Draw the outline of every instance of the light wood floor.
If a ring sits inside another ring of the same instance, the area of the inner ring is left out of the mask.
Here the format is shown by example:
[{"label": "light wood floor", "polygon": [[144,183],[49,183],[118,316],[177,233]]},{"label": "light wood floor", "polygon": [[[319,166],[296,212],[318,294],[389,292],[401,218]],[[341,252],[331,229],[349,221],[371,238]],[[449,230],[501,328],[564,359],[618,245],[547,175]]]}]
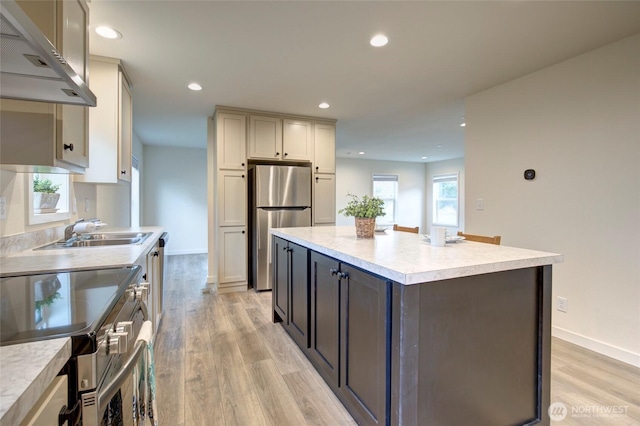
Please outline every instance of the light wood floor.
[{"label": "light wood floor", "polygon": [[[201,294],[207,275],[207,255],[177,255],[167,257],[167,276],[165,280],[165,309],[161,327],[155,342],[158,414],[159,426],[260,425],[354,425],[354,421],[279,324],[271,324],[271,293]],[[582,425],[640,425],[640,370],[558,339],[552,339],[552,377],[551,402],[565,403],[570,413],[563,421],[551,423],[563,426]],[[618,407],[625,412],[616,417],[592,411]],[[579,408],[581,417],[571,413],[572,407]]]}]

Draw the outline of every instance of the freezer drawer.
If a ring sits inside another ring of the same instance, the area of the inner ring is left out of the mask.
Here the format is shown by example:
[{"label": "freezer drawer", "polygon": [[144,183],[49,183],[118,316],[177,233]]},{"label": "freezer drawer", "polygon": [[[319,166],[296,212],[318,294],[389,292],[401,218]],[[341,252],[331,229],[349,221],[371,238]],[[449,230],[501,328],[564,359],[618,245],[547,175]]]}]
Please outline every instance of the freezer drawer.
[{"label": "freezer drawer", "polygon": [[264,290],[268,290],[272,288],[271,264],[271,236],[269,232],[270,228],[301,227],[311,226],[311,208],[287,209],[263,209],[257,208],[255,214],[255,227],[252,244],[253,257],[252,268],[252,284],[255,290],[259,291]]}]

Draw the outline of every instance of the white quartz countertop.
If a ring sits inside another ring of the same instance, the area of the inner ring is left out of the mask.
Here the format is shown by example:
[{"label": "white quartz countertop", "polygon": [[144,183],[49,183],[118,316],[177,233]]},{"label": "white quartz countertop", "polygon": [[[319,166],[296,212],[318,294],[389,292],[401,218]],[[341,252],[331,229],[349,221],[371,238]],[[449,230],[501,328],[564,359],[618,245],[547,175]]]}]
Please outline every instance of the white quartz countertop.
[{"label": "white quartz countertop", "polygon": [[82,247],[75,248],[38,250],[28,249],[6,257],[0,257],[0,276],[7,276],[20,273],[43,273],[55,271],[75,269],[94,269],[104,267],[116,267],[129,266],[135,264],[139,257],[147,252],[157,242],[163,231],[163,227],[141,227],[137,228],[105,228],[100,231],[107,232],[138,231],[154,233],[141,244],[110,246]]},{"label": "white quartz countertop", "polygon": [[563,256],[558,254],[506,246],[464,241],[449,243],[442,247],[431,246],[423,235],[387,230],[383,233],[376,233],[373,239],[360,239],[356,237],[355,227],[351,226],[277,228],[271,229],[271,233],[292,242],[402,284],[414,284],[474,275],[553,264],[563,262]]},{"label": "white quartz countertop", "polygon": [[71,356],[71,338],[59,338],[55,339],[0,347],[0,404],[0,425],[18,425],[28,413]]}]

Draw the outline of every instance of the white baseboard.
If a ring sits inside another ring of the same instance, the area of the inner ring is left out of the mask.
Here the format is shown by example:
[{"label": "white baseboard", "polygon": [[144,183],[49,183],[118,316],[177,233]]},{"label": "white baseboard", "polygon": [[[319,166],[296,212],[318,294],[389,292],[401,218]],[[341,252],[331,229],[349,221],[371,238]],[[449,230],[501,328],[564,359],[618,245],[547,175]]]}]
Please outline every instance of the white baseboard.
[{"label": "white baseboard", "polygon": [[561,339],[609,357],[631,365],[640,368],[640,354],[634,353],[625,349],[619,348],[603,342],[576,333],[554,326],[552,328],[552,336],[557,337]]},{"label": "white baseboard", "polygon": [[187,249],[183,250],[167,250],[166,255],[177,255],[196,254],[204,254],[208,253],[207,249]]}]

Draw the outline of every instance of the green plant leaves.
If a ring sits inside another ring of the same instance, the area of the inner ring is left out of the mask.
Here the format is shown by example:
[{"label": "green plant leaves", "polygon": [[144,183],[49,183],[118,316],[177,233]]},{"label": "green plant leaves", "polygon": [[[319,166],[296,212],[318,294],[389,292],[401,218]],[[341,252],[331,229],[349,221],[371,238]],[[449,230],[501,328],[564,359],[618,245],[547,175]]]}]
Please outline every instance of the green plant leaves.
[{"label": "green plant leaves", "polygon": [[374,218],[385,215],[384,208],[384,201],[377,197],[370,197],[365,194],[362,198],[350,193],[346,195],[352,199],[347,204],[345,208],[338,210],[338,213],[342,214],[347,217],[350,216],[364,218]]}]

